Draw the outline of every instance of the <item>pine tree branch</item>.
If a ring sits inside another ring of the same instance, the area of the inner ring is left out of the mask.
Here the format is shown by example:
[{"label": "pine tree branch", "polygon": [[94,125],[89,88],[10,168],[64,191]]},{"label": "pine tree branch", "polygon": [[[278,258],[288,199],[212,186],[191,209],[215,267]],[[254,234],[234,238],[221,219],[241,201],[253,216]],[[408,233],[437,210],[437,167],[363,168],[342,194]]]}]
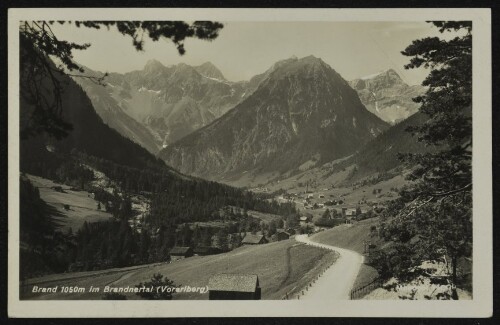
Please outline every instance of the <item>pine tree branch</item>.
[{"label": "pine tree branch", "polygon": [[[432,197],[428,199],[412,209],[407,215],[406,213],[405,219],[409,217],[411,215],[418,209],[425,205],[434,199],[434,197]],[[418,198],[415,200],[416,201]]]},{"label": "pine tree branch", "polygon": [[436,193],[431,193],[430,195],[432,198],[446,196],[462,192],[472,187],[472,183],[470,183],[465,186],[459,189],[454,190],[446,192]]}]

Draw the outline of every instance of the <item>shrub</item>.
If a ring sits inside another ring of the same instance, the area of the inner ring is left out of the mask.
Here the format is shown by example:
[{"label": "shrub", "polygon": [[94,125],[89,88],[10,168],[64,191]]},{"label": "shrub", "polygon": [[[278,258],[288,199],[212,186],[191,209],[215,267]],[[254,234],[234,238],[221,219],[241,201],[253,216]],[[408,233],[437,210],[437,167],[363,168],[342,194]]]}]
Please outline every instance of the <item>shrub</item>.
[{"label": "shrub", "polygon": [[152,292],[141,292],[135,293],[139,296],[147,300],[171,300],[173,295],[175,286],[173,281],[165,277],[162,274],[158,273],[153,275],[149,282],[142,283],[142,282],[135,286],[138,288],[145,287],[151,287],[153,288]]}]

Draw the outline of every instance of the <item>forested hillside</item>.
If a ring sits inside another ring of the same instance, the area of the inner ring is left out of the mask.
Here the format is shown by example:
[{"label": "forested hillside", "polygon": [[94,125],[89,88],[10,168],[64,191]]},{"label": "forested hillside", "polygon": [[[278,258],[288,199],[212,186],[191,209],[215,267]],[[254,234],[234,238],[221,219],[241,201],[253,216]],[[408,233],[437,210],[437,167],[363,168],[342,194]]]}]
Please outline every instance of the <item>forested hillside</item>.
[{"label": "forested hillside", "polygon": [[[122,266],[155,261],[164,261],[170,248],[176,244],[176,227],[182,223],[196,221],[207,221],[218,217],[217,211],[228,205],[265,212],[285,215],[296,212],[292,205],[272,202],[246,191],[217,183],[185,176],[170,168],[143,148],[122,136],[106,125],[96,113],[84,91],[71,79],[64,75],[58,75],[61,91],[62,117],[73,126],[67,136],[56,139],[41,132],[36,136],[23,138],[20,145],[21,172],[39,176],[72,186],[77,190],[87,190],[94,193],[96,201],[115,217],[114,221],[85,224],[82,229],[74,233],[61,233],[53,223],[54,217],[48,209],[37,209],[43,217],[34,219],[26,211],[21,227],[21,236],[23,243],[22,263],[32,259],[40,262],[31,264],[34,268],[23,268],[23,278],[45,273]],[[128,222],[134,215],[131,208],[130,195],[140,194],[150,199],[150,210],[141,234],[134,231]],[[38,206],[45,206],[34,187],[25,179],[21,188],[21,198],[28,198]],[[21,123],[32,123],[36,107],[26,100],[26,94],[21,99]],[[96,178],[95,171],[102,173],[116,185],[111,192],[92,184]],[[39,230],[38,238],[30,234],[33,227]],[[46,83],[47,94],[51,94],[50,84]],[[21,93],[28,92],[27,88],[22,88]]]}]

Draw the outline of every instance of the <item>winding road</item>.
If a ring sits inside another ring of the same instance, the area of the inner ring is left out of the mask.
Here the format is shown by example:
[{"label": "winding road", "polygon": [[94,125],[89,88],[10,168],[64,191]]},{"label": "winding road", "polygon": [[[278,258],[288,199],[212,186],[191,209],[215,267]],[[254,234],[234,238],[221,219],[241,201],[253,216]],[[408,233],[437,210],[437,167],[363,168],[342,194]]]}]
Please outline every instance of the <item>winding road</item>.
[{"label": "winding road", "polygon": [[353,251],[312,241],[307,235],[297,235],[295,239],[300,242],[317,247],[333,250],[339,253],[339,256],[333,265],[327,269],[323,275],[310,287],[300,299],[309,299],[349,300],[352,287],[363,262],[364,257],[358,253]]}]

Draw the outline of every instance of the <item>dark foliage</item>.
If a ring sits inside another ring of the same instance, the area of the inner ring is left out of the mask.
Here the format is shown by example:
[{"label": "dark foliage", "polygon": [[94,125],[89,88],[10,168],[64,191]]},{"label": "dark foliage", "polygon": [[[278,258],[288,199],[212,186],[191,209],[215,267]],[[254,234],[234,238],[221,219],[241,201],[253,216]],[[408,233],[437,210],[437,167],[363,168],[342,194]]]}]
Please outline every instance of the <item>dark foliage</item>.
[{"label": "dark foliage", "polygon": [[149,282],[142,283],[142,282],[135,286],[138,288],[145,287],[152,287],[154,291],[150,292],[145,291],[143,292],[138,292],[137,295],[147,300],[171,300],[173,295],[173,291],[177,287],[172,280],[165,277],[162,274],[158,273],[153,275]]},{"label": "dark foliage", "polygon": [[54,272],[62,272],[67,269],[69,264],[74,257],[75,249],[75,244],[73,234],[64,234],[57,230],[58,224],[65,216],[64,216],[40,198],[38,189],[32,185],[28,179],[21,177],[20,182],[20,237],[21,241],[20,248],[20,276],[22,280],[28,278]]},{"label": "dark foliage", "polygon": [[414,100],[421,103],[420,111],[429,117],[425,123],[408,128],[417,141],[439,149],[432,152],[402,155],[402,159],[415,167],[409,177],[411,184],[399,191],[400,198],[390,204],[384,214],[386,219],[383,225],[382,232],[385,238],[405,248],[398,251],[395,257],[391,258],[389,264],[385,263],[393,274],[399,276],[411,267],[418,266],[423,259],[434,260],[443,256],[450,257],[452,266],[451,282],[457,285],[457,264],[460,258],[470,256],[472,244],[472,112],[472,26],[470,22],[433,22],[443,32],[452,30],[460,32],[457,36],[449,40],[443,40],[436,37],[413,41],[402,53],[412,58],[406,68],[426,67],[432,70],[422,84],[429,87],[426,93]]}]

